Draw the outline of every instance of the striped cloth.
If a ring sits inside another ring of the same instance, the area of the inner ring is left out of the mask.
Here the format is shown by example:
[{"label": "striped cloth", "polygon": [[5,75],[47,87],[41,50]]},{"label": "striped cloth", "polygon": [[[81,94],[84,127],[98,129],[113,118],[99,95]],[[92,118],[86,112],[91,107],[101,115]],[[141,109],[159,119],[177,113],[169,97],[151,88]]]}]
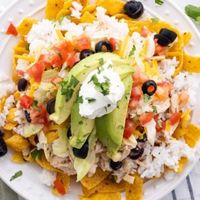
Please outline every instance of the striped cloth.
[{"label": "striped cloth", "polygon": [[[184,181],[174,190],[161,200],[200,200],[200,161],[199,161],[193,170],[190,175],[188,175]],[[24,199],[20,197],[10,189],[0,180],[0,200],[24,200]],[[183,9],[184,9],[185,5],[190,4],[195,4],[199,6],[200,6],[200,0],[172,0]],[[3,11],[6,6],[9,6],[9,3],[12,3],[13,0],[6,1],[4,0],[0,0],[0,12]],[[200,30],[200,27],[197,28]]]}]

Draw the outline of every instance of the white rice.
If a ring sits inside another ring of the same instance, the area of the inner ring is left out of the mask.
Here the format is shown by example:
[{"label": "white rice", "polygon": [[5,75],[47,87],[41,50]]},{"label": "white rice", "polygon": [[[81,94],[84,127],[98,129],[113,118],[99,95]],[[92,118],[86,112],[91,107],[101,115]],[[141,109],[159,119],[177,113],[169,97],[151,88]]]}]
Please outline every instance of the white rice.
[{"label": "white rice", "polygon": [[70,8],[71,12],[71,16],[76,18],[79,19],[80,19],[81,13],[83,6],[79,3],[75,1],[72,3],[72,7]]},{"label": "white rice", "polygon": [[26,71],[28,68],[30,64],[29,62],[23,59],[18,59],[17,62],[16,70],[17,70],[21,71],[26,72]]}]

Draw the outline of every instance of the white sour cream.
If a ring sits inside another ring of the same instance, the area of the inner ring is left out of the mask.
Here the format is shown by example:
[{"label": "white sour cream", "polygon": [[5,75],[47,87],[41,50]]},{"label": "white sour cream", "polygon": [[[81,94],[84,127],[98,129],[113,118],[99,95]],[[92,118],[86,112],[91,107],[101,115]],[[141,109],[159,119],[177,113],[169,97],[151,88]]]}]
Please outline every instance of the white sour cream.
[{"label": "white sour cream", "polygon": [[[121,99],[124,94],[125,90],[124,85],[120,79],[119,75],[113,70],[111,61],[110,61],[106,63],[101,67],[102,68],[93,71],[89,74],[83,83],[80,89],[79,95],[79,99],[81,97],[82,101],[83,102],[79,104],[79,111],[81,116],[91,119],[93,119],[97,117],[100,117],[113,111],[117,106],[117,102]],[[103,94],[94,82],[95,82],[93,78],[95,76],[99,83],[99,84],[106,83],[110,83],[107,85],[109,85],[107,94]]]}]

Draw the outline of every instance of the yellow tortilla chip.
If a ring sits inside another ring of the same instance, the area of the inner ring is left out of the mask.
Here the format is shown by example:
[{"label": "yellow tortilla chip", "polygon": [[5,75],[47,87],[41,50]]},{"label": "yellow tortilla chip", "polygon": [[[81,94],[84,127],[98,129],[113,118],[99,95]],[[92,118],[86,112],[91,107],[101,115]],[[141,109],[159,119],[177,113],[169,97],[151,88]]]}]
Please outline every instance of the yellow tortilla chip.
[{"label": "yellow tortilla chip", "polygon": [[70,15],[71,11],[70,10],[71,5],[72,7],[72,2],[75,0],[68,0],[64,1],[64,3],[62,9],[60,9],[58,13],[56,15],[56,20],[62,19],[64,17],[68,15]]},{"label": "yellow tortilla chip", "polygon": [[21,55],[25,53],[28,53],[28,49],[27,46],[28,48],[28,43],[23,39],[22,38],[14,48],[14,55]]},{"label": "yellow tortilla chip", "polygon": [[17,124],[15,120],[15,113],[17,110],[17,108],[11,108],[9,111],[9,112],[6,119],[8,123],[9,122],[15,124],[16,123]]},{"label": "yellow tortilla chip", "polygon": [[3,130],[4,134],[3,139],[6,140],[13,136],[13,132],[11,130],[9,131],[7,130]]},{"label": "yellow tortilla chip", "polygon": [[133,20],[129,17],[128,16],[128,15],[121,13],[114,15],[116,19],[120,20],[120,19]]},{"label": "yellow tortilla chip", "polygon": [[200,73],[200,57],[195,57],[190,55],[184,54],[183,57],[183,69],[189,72],[194,73]]},{"label": "yellow tortilla chip", "polygon": [[135,175],[135,179],[134,184],[127,184],[126,191],[126,200],[142,200],[143,194],[143,180],[139,175]]},{"label": "yellow tortilla chip", "polygon": [[89,4],[82,9],[82,13],[89,12],[89,13],[93,13],[96,9],[96,5],[94,4]]},{"label": "yellow tortilla chip", "polygon": [[11,159],[14,163],[21,164],[25,162],[21,153],[20,152],[16,152],[12,155]]},{"label": "yellow tortilla chip", "polygon": [[57,140],[59,136],[58,137],[58,132],[49,132],[46,134],[47,142],[48,144],[52,144],[54,140],[55,142],[56,138]]},{"label": "yellow tortilla chip", "polygon": [[15,58],[24,60],[28,61],[32,63],[35,61],[35,57],[24,54],[25,55],[14,55]]},{"label": "yellow tortilla chip", "polygon": [[30,145],[28,141],[20,135],[16,134],[6,140],[5,141],[8,146],[14,150],[18,152],[22,152],[24,150],[28,149]]},{"label": "yellow tortilla chip", "polygon": [[34,23],[35,25],[37,22],[37,20],[29,17],[24,19],[23,20],[17,28],[17,32],[18,30],[19,35],[24,36],[26,36],[29,32],[31,29]]},{"label": "yellow tortilla chip", "polygon": [[188,128],[185,128],[185,132],[184,137],[185,141],[189,146],[193,148],[196,145],[200,138],[200,127],[195,125],[191,123],[186,127]]},{"label": "yellow tortilla chip", "polygon": [[179,167],[177,171],[177,173],[182,173],[185,167],[188,162],[188,159],[184,157],[182,157],[179,162]]},{"label": "yellow tortilla chip", "polygon": [[121,200],[121,193],[98,193],[93,195],[90,197],[86,197],[82,196],[81,195],[80,200]]},{"label": "yellow tortilla chip", "polygon": [[96,5],[99,6],[103,7],[107,10],[107,14],[112,15],[110,16],[115,15],[121,13],[123,13],[123,9],[125,4],[125,2],[121,0],[96,0]]},{"label": "yellow tortilla chip", "polygon": [[183,35],[183,40],[184,46],[188,45],[192,37],[192,33],[190,32],[184,32]]},{"label": "yellow tortilla chip", "polygon": [[83,13],[80,19],[80,22],[83,23],[93,23],[91,22],[95,21],[95,16],[90,13],[90,12],[87,11]]},{"label": "yellow tortilla chip", "polygon": [[57,172],[63,173],[62,172],[62,171],[58,169],[57,169],[50,165],[50,164],[47,160],[44,154],[40,155],[42,156],[36,158],[36,160],[35,160],[37,164],[41,167],[50,171]]},{"label": "yellow tortilla chip", "polygon": [[95,187],[89,190],[83,187],[82,186],[82,190],[85,196],[88,197],[94,194],[95,193],[112,193],[121,192],[125,191],[126,187],[126,183],[123,181],[119,183],[116,183],[115,180],[107,179],[106,179]]},{"label": "yellow tortilla chip", "polygon": [[108,177],[109,173],[110,172],[105,172],[103,171],[99,168],[97,168],[96,173],[91,177],[86,176],[81,180],[81,184],[87,189],[89,190],[95,187],[99,184],[105,179]]},{"label": "yellow tortilla chip", "polygon": [[8,122],[3,126],[3,129],[9,131],[13,130],[13,129],[16,125],[16,123],[12,123]]},{"label": "yellow tortilla chip", "polygon": [[47,0],[47,4],[45,12],[45,17],[50,20],[55,19],[56,19],[56,17],[59,12],[63,7],[64,3],[64,0]]},{"label": "yellow tortilla chip", "polygon": [[3,111],[5,102],[6,101],[6,97],[5,96],[1,98],[0,105],[0,113]]}]

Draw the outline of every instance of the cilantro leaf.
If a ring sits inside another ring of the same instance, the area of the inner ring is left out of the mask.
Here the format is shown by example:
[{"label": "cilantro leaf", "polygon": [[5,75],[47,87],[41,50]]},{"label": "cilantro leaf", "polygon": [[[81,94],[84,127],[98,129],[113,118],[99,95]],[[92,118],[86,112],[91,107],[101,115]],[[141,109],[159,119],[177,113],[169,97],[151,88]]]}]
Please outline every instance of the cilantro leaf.
[{"label": "cilantro leaf", "polygon": [[10,181],[12,181],[17,178],[23,175],[23,172],[21,170],[17,172],[10,178]]},{"label": "cilantro leaf", "polygon": [[86,99],[88,102],[89,103],[95,102],[97,100],[95,98],[87,97]]},{"label": "cilantro leaf", "polygon": [[83,102],[83,97],[81,96],[80,95],[77,99],[77,103],[82,104]]},{"label": "cilantro leaf", "polygon": [[198,24],[200,24],[200,7],[198,7],[190,4],[186,6],[185,9],[186,14],[190,17]]},{"label": "cilantro leaf", "polygon": [[144,102],[147,103],[151,98],[152,97],[147,94],[144,94],[143,99],[144,97]]},{"label": "cilantro leaf", "polygon": [[134,45],[131,50],[129,54],[129,57],[133,56],[135,52],[136,48],[135,45]]},{"label": "cilantro leaf", "polygon": [[157,109],[156,106],[152,106],[153,112],[156,113],[157,113]]},{"label": "cilantro leaf", "polygon": [[156,17],[152,17],[154,18],[151,18],[151,21],[154,23],[158,23],[160,19]]},{"label": "cilantro leaf", "polygon": [[31,157],[35,160],[38,158],[40,158],[42,154],[43,150],[39,150],[35,149],[31,151]]},{"label": "cilantro leaf", "polygon": [[65,95],[66,99],[66,101],[69,101],[71,98],[73,94],[75,87],[78,85],[79,81],[72,75],[70,79],[71,80],[65,81],[63,81],[60,83],[61,87],[61,94],[64,95]]},{"label": "cilantro leaf", "polygon": [[155,3],[159,5],[161,5],[165,2],[162,0],[155,0]]},{"label": "cilantro leaf", "polygon": [[104,60],[105,59],[101,58],[99,60],[99,64],[101,67],[104,63]]}]

